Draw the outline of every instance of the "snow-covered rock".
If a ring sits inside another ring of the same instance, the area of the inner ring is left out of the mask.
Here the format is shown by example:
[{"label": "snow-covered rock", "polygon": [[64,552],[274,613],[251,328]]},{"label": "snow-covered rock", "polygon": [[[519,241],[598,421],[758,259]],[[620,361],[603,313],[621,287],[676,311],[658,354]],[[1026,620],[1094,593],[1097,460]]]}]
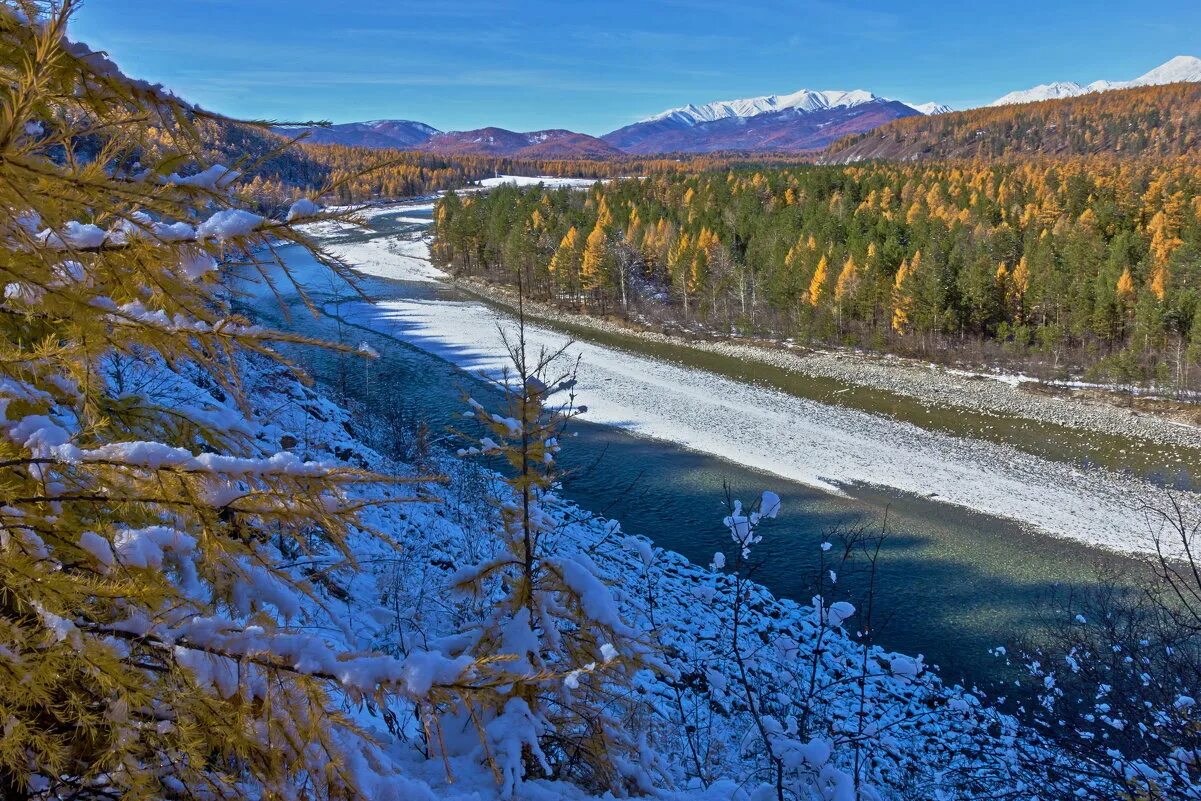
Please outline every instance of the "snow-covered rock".
[{"label": "snow-covered rock", "polygon": [[693,124],[734,117],[749,117],[791,109],[806,112],[842,107],[851,107],[883,100],[872,93],[863,90],[843,91],[817,91],[802,89],[787,95],[769,95],[740,99],[716,101],[700,105],[690,104],[668,110],[644,119],[639,122],[652,122],[660,120],[671,119],[688,124]]},{"label": "snow-covered rock", "polygon": [[[352,543],[358,566],[340,564],[332,554],[314,553],[309,560],[325,566],[328,576],[313,599],[299,599],[287,612],[331,647],[376,654],[379,665],[403,665],[404,679],[420,691],[449,667],[429,646],[454,637],[462,610],[446,600],[457,566],[485,558],[499,523],[497,507],[482,494],[460,491],[462,486],[484,486],[486,495],[506,491],[496,474],[471,462],[434,452],[422,468],[382,455],[365,442],[373,427],[370,419],[348,413],[280,368],[250,359],[246,379],[263,406],[281,411],[262,423],[255,436],[268,450],[282,443],[308,458],[406,477],[432,472],[448,476],[447,485],[423,484],[417,503],[390,502],[410,489],[380,485],[362,486],[365,530]],[[589,593],[604,598],[604,611],[658,641],[678,675],[639,674],[633,691],[653,713],[648,719],[669,721],[683,708],[703,719],[709,788],[689,780],[684,725],[655,727],[653,742],[678,790],[660,789],[657,796],[668,801],[701,801],[748,797],[734,788],[754,774],[757,756],[745,737],[754,730],[738,696],[737,667],[725,652],[731,628],[733,578],[693,563],[638,536],[622,536],[621,527],[552,496],[543,498],[566,566],[574,553],[585,554],[591,571],[571,579],[588,582]],[[870,748],[874,762],[868,778],[891,799],[889,784],[920,773],[939,786],[943,780],[925,770],[949,748],[1000,747],[987,730],[991,713],[964,702],[964,690],[946,686],[916,659],[871,648],[870,682],[882,700],[871,724],[889,733]],[[771,642],[770,657],[757,656],[753,670],[756,686],[785,686],[788,666],[803,665],[823,690],[814,712],[839,730],[852,731],[857,719],[857,686],[849,679],[859,668],[863,654],[852,633],[839,628],[856,613],[851,603],[834,600],[821,614],[750,585],[741,626],[745,649]],[[355,707],[354,722],[382,742],[364,783],[395,782],[402,798],[487,801],[504,797],[469,730],[449,733],[447,763],[433,753],[427,758],[396,735],[420,742],[422,722],[415,711],[393,703],[391,730],[374,707]],[[842,735],[801,746],[805,762],[832,774],[847,768],[854,753]],[[166,550],[189,546],[168,530],[155,528],[119,546],[151,565],[162,561]],[[529,777],[522,785],[521,798],[592,800],[591,794],[568,783]],[[753,514],[762,521],[774,516],[779,498],[767,492]],[[112,552],[83,541],[80,546],[103,563]],[[996,718],[1008,738],[1018,734],[1011,719]],[[401,548],[399,552],[367,531],[382,531]],[[587,665],[566,683],[587,681]],[[606,662],[621,655],[602,647]]]},{"label": "snow-covered rock", "polygon": [[1026,90],[1018,90],[1004,95],[989,105],[1000,106],[1074,97],[1086,92],[1085,87],[1078,83],[1069,81],[1041,84]]}]

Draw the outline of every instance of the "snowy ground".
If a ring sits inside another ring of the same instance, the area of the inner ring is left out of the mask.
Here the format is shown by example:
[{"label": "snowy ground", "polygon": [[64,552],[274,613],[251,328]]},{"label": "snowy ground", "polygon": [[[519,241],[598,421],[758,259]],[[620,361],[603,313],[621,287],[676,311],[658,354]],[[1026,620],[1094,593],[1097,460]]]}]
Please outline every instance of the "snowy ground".
[{"label": "snowy ground", "polygon": [[[636,336],[643,341],[685,347],[745,362],[771,365],[802,376],[831,379],[848,386],[865,387],[912,398],[931,408],[959,407],[974,415],[997,415],[1034,421],[1101,435],[1127,437],[1173,448],[1191,448],[1195,452],[1161,453],[1163,469],[1192,469],[1201,446],[1201,427],[1167,414],[1141,413],[1119,402],[1053,393],[1025,391],[1032,379],[996,372],[971,372],[893,355],[849,349],[824,349],[795,348],[791,340],[776,348],[775,343],[728,338],[709,339],[634,327],[609,319],[579,314],[533,301],[528,306],[540,320],[567,323],[621,336]],[[470,288],[512,309],[517,297],[510,288],[475,280]],[[1130,387],[1043,381],[1040,386],[1067,389],[1092,389],[1108,393],[1147,394]]]},{"label": "snowy ground", "polygon": [[[679,366],[580,341],[569,346],[569,357],[581,356],[580,402],[587,405],[589,421],[617,426],[643,436],[666,440],[834,493],[855,482],[887,487],[1021,522],[1049,534],[1124,552],[1152,552],[1142,507],[1157,492],[1150,484],[1098,468],[1085,472],[1067,464],[1045,460],[1005,445],[950,436],[871,414],[807,400],[775,390],[748,385],[698,369]],[[352,311],[362,323],[402,339],[471,371],[497,372],[505,362],[500,337],[486,334],[513,321],[484,304],[472,302],[397,300],[374,305],[361,304]],[[382,238],[333,250],[368,273],[402,280],[431,281],[443,275],[424,258],[423,243]],[[527,331],[533,345],[559,349],[568,340],[557,332],[534,326]]]},{"label": "snowy ground", "polygon": [[432,265],[429,259],[429,242],[425,239],[406,240],[389,238],[379,238],[362,242],[340,245],[331,249],[362,273],[376,277],[398,280],[428,282],[441,280],[447,277],[445,273]]},{"label": "snowy ground", "polygon": [[[269,450],[290,439],[298,456],[404,476],[433,472],[448,476],[446,485],[424,485],[429,502],[371,504],[364,521],[399,544],[399,550],[364,532],[351,543],[359,565],[328,568],[341,592],[329,593],[323,583],[314,599],[304,599],[298,627],[355,654],[382,653],[403,659],[454,632],[469,598],[456,602],[448,587],[456,568],[489,559],[496,545],[497,512],[487,495],[505,490],[493,474],[475,463],[435,452],[419,467],[385,457],[365,443],[373,421],[352,415],[278,368],[248,374],[251,391],[271,413],[258,436]],[[654,793],[663,801],[749,801],[755,750],[743,751],[754,730],[731,691],[736,668],[728,654],[730,579],[638,537],[626,537],[617,525],[551,496],[543,500],[559,556],[589,560],[624,618],[671,653],[674,670],[706,677],[677,696],[651,671],[638,674],[638,694],[653,711],[655,743],[677,788]],[[946,686],[920,661],[872,647],[869,682],[875,699],[870,720],[884,735],[871,740],[872,767],[868,779],[883,792],[865,797],[900,800],[912,781],[941,798],[960,799],[934,767],[948,751],[997,755],[994,768],[1007,769],[1007,753],[989,727],[1000,723],[1012,735],[1013,719],[998,717],[962,688]],[[774,598],[762,587],[752,587],[740,629],[746,652],[772,644],[755,662],[754,686],[786,686],[770,656],[779,648],[781,664],[813,669],[821,719],[840,732],[852,731],[859,710],[856,685],[847,678],[857,672],[863,652],[839,624],[825,625],[812,607]],[[421,729],[412,709],[393,701],[394,721],[409,741],[398,740],[368,706],[350,705],[355,721],[380,741],[382,764],[351,766],[386,801],[494,801],[499,793],[473,729],[445,730],[452,754],[423,758],[414,744]],[[697,733],[714,783],[705,790],[688,782],[684,775],[687,758],[677,712],[703,723]],[[526,801],[596,798],[577,786],[531,776],[514,797]],[[411,494],[411,487],[384,485],[354,491],[370,501]],[[846,768],[853,754],[841,734],[822,759]],[[821,797],[851,801],[845,792]],[[361,747],[369,759],[376,747]]]},{"label": "snowy ground", "polygon": [[528,176],[503,175],[478,181],[478,185],[483,188],[490,188],[502,185],[531,186],[540,184],[550,188],[574,188],[589,187],[597,183],[599,179],[583,178],[565,178],[549,176],[532,177]]}]

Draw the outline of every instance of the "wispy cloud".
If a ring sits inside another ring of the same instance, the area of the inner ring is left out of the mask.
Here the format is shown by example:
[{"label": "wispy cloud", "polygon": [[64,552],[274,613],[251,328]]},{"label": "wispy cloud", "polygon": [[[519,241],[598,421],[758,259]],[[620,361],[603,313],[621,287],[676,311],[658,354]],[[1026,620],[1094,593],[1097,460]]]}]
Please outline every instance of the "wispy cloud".
[{"label": "wispy cloud", "polygon": [[616,91],[632,93],[652,94],[664,92],[668,87],[646,81],[593,79],[554,74],[540,71],[515,69],[505,70],[484,69],[463,71],[418,73],[412,72],[366,74],[356,71],[324,70],[269,70],[239,71],[235,73],[181,72],[179,77],[191,86],[208,90],[230,90],[277,87],[343,87],[347,86],[388,87],[431,87],[526,88],[558,91],[606,93]]}]

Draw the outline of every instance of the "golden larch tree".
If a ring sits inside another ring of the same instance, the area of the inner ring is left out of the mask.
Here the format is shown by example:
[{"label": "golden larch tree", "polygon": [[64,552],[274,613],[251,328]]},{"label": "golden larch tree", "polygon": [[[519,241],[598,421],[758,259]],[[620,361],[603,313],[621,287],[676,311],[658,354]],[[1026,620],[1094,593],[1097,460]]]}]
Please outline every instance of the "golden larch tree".
[{"label": "golden larch tree", "polygon": [[817,307],[820,303],[824,295],[828,279],[829,267],[827,256],[823,255],[819,260],[812,277],[805,298],[807,303],[813,307]]},{"label": "golden larch tree", "polygon": [[587,237],[583,252],[580,269],[580,281],[585,297],[605,284],[607,277],[607,268],[609,260],[608,246],[605,228],[599,220]]},{"label": "golden larch tree", "polygon": [[[7,287],[0,305],[0,488],[0,725],[0,796],[93,799],[232,798],[342,799],[380,794],[394,781],[379,750],[345,711],[352,702],[388,703],[398,695],[429,705],[464,697],[435,686],[412,689],[399,659],[346,652],[301,624],[302,611],[317,602],[312,585],[284,565],[297,557],[353,566],[350,540],[359,525],[355,488],[385,480],[363,471],[310,462],[255,437],[263,429],[245,392],[243,364],[289,373],[273,342],[303,340],[262,329],[233,313],[218,282],[229,259],[251,270],[279,242],[297,245],[350,281],[348,268],[314,248],[299,224],[348,216],[324,214],[313,200],[300,199],[276,217],[262,216],[238,193],[239,167],[205,162],[197,126],[233,124],[192,107],[160,88],[127,78],[103,55],[68,39],[67,24],[78,3],[0,3],[0,208],[0,282]],[[141,390],[123,391],[124,375],[138,374]],[[441,675],[447,682],[466,681],[454,667]]]},{"label": "golden larch tree", "polygon": [[1132,302],[1135,294],[1135,287],[1133,277],[1129,267],[1126,267],[1121,274],[1116,282],[1115,291],[1119,300],[1124,303],[1128,304]]},{"label": "golden larch tree", "polygon": [[911,284],[915,273],[921,262],[921,254],[917,251],[912,260],[904,259],[899,267],[894,280],[893,301],[892,328],[898,333],[905,334],[911,321],[914,298]]},{"label": "golden larch tree", "polygon": [[578,285],[582,250],[579,234],[575,226],[571,226],[561,240],[548,265],[548,271],[550,275],[552,284],[557,287],[566,287],[572,290]]},{"label": "golden larch tree", "polygon": [[848,256],[838,276],[835,288],[835,300],[841,303],[849,294],[853,293],[857,285],[858,279],[858,268],[853,257]]}]

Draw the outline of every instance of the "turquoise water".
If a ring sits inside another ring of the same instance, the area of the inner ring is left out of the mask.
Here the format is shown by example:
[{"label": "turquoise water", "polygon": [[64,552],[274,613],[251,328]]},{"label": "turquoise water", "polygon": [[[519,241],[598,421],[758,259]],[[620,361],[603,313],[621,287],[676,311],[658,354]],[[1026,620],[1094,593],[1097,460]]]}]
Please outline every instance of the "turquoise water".
[{"label": "turquoise water", "polygon": [[[755,578],[778,595],[807,603],[814,593],[822,544],[836,531],[860,527],[886,534],[880,560],[877,641],[898,651],[923,654],[951,680],[985,681],[1000,676],[1000,668],[987,649],[1034,632],[1033,609],[1053,588],[1084,587],[1093,581],[1095,567],[1133,566],[1134,562],[1080,544],[1033,533],[1010,521],[961,509],[932,499],[856,485],[835,496],[713,456],[632,435],[620,429],[578,422],[560,460],[569,471],[562,493],[591,511],[621,520],[626,531],[643,535],[704,565],[718,549],[730,552],[728,535],[721,524],[727,485],[734,496],[749,501],[765,488],[780,494],[784,513],[770,524],[756,553]],[[321,309],[316,317],[304,308],[296,291],[283,287],[284,310],[264,287],[244,280],[235,283],[242,304],[262,322],[303,334],[355,344],[367,340],[383,357],[368,368],[360,360],[310,348],[288,350],[320,382],[360,400],[369,415],[402,411],[407,419],[425,421],[435,438],[444,439],[461,414],[464,389],[484,403],[497,400],[469,373],[381,331],[398,323],[367,320],[351,323],[342,314],[360,299],[351,288],[325,275],[304,253],[284,249],[289,264]],[[1059,427],[1052,434],[1033,432],[1028,436],[1047,458],[1087,459],[1171,477],[1178,455],[1144,443],[1106,441]],[[784,372],[680,348],[619,340],[604,343],[730,375],[742,375],[808,398],[840,388],[825,382],[802,382]],[[464,299],[460,292],[440,285],[365,278],[358,288],[372,298]],[[928,427],[976,437],[983,426],[1003,442],[1009,422],[919,407]],[[839,393],[845,405],[907,419],[920,413],[917,407],[886,393]],[[866,582],[850,565],[840,569],[837,589],[826,595],[859,602]],[[391,234],[415,226],[377,217],[376,224]],[[1135,460],[1117,464],[1121,447]],[[580,338],[600,339],[581,329]],[[395,216],[418,216],[410,210]]]}]

